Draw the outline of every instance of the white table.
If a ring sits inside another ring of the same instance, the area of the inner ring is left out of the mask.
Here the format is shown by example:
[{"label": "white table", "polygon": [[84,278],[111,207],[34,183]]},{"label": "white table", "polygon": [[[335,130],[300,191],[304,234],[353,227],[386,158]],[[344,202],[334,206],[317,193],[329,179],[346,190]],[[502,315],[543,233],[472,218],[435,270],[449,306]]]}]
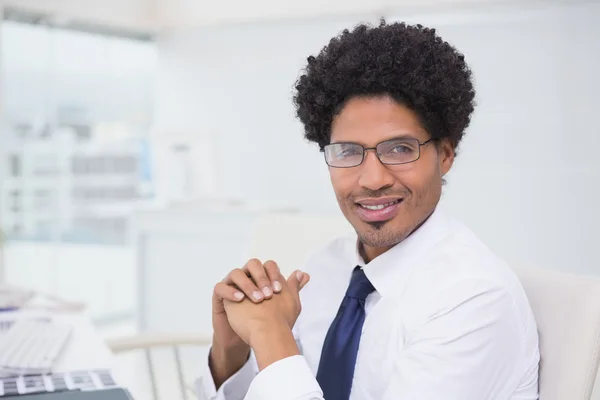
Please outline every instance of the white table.
[{"label": "white table", "polygon": [[46,317],[50,316],[58,321],[71,324],[74,328],[69,340],[57,363],[55,372],[61,372],[87,370],[102,369],[112,370],[114,366],[114,358],[110,350],[102,338],[95,331],[89,319],[85,313],[69,312],[52,312],[24,309],[23,311],[7,312],[0,312],[0,321],[11,320],[21,318],[42,317]]}]

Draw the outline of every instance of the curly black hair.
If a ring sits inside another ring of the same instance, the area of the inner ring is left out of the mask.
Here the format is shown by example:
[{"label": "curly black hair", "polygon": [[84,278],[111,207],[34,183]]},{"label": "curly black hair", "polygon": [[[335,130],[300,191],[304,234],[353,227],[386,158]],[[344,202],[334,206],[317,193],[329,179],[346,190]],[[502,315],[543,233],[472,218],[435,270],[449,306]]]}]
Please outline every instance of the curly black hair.
[{"label": "curly black hair", "polygon": [[357,25],[352,31],[345,30],[326,45],[317,56],[307,57],[308,64],[296,83],[296,92],[293,99],[297,116],[304,126],[306,139],[317,143],[321,149],[330,142],[332,121],[348,100],[354,97],[389,96],[414,111],[433,139],[448,138],[456,150],[468,126],[475,106],[475,92],[472,80],[472,74],[462,54],[438,36],[435,30],[418,25],[408,25],[404,23],[387,23],[383,18],[377,27],[364,24]]}]

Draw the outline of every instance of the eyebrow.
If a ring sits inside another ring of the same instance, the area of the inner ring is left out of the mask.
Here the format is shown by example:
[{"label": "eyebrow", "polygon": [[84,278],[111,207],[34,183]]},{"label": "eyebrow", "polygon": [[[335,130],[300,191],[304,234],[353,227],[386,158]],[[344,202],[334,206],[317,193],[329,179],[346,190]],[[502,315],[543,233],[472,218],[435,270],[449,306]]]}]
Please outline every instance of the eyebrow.
[{"label": "eyebrow", "polygon": [[[404,140],[409,139],[416,140],[420,142],[421,142],[421,140],[414,136],[410,134],[400,134],[402,135],[398,135],[382,140],[383,141],[377,143],[376,145],[380,143],[385,142],[392,140]],[[352,144],[358,144],[364,147],[366,146],[362,143],[350,141],[335,141],[337,142],[332,142],[329,144],[345,144],[343,143]]]}]

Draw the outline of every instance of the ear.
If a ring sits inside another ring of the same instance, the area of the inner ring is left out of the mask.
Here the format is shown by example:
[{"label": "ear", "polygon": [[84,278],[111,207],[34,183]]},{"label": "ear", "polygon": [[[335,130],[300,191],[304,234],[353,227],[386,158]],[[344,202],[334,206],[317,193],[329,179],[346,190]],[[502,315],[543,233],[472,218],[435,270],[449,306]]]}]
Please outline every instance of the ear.
[{"label": "ear", "polygon": [[454,146],[449,139],[445,138],[438,142],[438,154],[439,166],[442,177],[447,174],[451,168],[454,162],[455,154]]}]

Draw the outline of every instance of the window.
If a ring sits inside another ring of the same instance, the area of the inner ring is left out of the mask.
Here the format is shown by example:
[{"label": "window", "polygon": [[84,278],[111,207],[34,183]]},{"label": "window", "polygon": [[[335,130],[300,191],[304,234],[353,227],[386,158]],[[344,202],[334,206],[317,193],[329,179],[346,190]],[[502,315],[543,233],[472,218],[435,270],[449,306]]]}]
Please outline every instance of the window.
[{"label": "window", "polygon": [[142,182],[147,186],[149,178],[140,172],[149,131],[152,124],[154,75],[157,57],[155,43],[151,40],[112,36],[23,22],[4,20],[1,26],[0,58],[2,74],[0,94],[3,100],[1,140],[6,146],[2,162],[6,179],[2,183],[0,220],[6,240],[6,277],[10,283],[89,303],[93,315],[104,319],[133,310],[135,296],[133,252],[127,240],[130,214],[149,199],[138,192]]},{"label": "window", "polygon": [[[5,185],[10,188],[22,187],[24,198],[34,198],[37,191],[55,188],[61,201],[49,202],[45,213],[38,215],[44,223],[38,224],[37,202],[26,202],[20,213],[29,214],[32,224],[18,236],[8,233],[8,239],[72,237],[78,229],[78,221],[83,217],[94,219],[101,218],[104,210],[88,207],[85,212],[70,207],[72,194],[79,193],[76,186],[83,178],[91,193],[98,193],[89,199],[104,198],[103,204],[111,208],[111,218],[121,219],[121,226],[125,226],[133,203],[143,201],[136,190],[125,189],[139,186],[142,177],[139,168],[142,149],[152,122],[154,68],[156,64],[156,50],[153,42],[101,35],[4,20],[2,27],[2,43],[4,116],[6,131],[2,133],[11,153],[8,160],[9,178]],[[54,215],[65,223],[55,224],[68,230],[47,235],[47,214]],[[95,241],[93,234],[86,234],[86,241]],[[97,241],[103,241],[107,235],[98,235]],[[46,227],[38,232],[37,225]]]}]

